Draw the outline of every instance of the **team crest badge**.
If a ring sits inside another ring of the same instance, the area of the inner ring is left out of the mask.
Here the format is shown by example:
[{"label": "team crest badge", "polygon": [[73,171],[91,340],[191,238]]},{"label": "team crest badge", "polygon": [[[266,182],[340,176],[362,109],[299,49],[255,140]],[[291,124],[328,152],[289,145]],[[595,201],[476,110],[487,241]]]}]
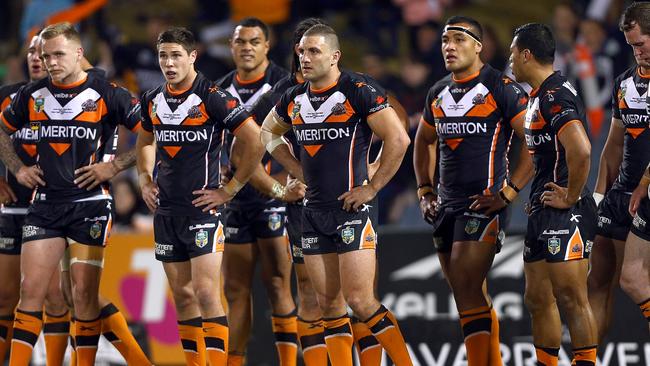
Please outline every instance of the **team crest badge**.
[{"label": "team crest badge", "polygon": [[479,219],[473,218],[466,223],[465,230],[465,232],[470,235],[471,235],[477,232],[480,225]]},{"label": "team crest badge", "polygon": [[347,227],[342,230],[342,240],[345,244],[349,244],[353,242],[355,238],[354,232],[354,228],[348,227]]},{"label": "team crest badge", "polygon": [[282,216],[276,212],[274,212],[269,216],[268,221],[268,227],[273,231],[274,231],[278,230],[281,226],[281,224]]},{"label": "team crest badge", "polygon": [[152,106],[151,113],[151,117],[154,118],[156,117],[157,105],[155,102]]},{"label": "team crest badge", "polygon": [[623,86],[619,91],[618,95],[618,99],[620,100],[625,98],[627,86]]},{"label": "team crest badge", "polygon": [[208,232],[202,229],[201,229],[195,233],[195,245],[200,248],[203,248],[208,242]]},{"label": "team crest badge", "polygon": [[292,120],[297,118],[300,112],[301,106],[299,103],[295,103],[291,112],[291,118]]},{"label": "team crest badge", "polygon": [[202,117],[202,113],[199,108],[198,105],[195,105],[188,110],[187,114],[189,119],[197,119]]},{"label": "team crest badge", "polygon": [[483,94],[479,93],[477,94],[476,94],[472,100],[472,102],[474,105],[478,105],[485,104],[486,100],[485,96]]},{"label": "team crest badge", "polygon": [[84,112],[93,112],[97,111],[97,103],[94,101],[90,99],[89,99],[82,103],[81,107]]},{"label": "team crest badge", "polygon": [[548,239],[548,250],[550,254],[555,255],[560,252],[561,243],[560,238],[554,237],[552,237]]},{"label": "team crest badge", "polygon": [[337,103],[332,107],[331,112],[332,115],[343,115],[346,113],[346,109],[344,104],[342,103]]},{"label": "team crest badge", "polygon": [[434,107],[436,108],[440,108],[442,101],[442,99],[440,98],[436,98],[433,103]]},{"label": "team crest badge", "polygon": [[37,113],[41,113],[44,109],[45,99],[41,96],[40,96],[36,98],[34,102],[34,111]]},{"label": "team crest badge", "polygon": [[101,234],[102,228],[102,224],[98,222],[96,222],[91,226],[89,234],[92,239],[98,239]]}]

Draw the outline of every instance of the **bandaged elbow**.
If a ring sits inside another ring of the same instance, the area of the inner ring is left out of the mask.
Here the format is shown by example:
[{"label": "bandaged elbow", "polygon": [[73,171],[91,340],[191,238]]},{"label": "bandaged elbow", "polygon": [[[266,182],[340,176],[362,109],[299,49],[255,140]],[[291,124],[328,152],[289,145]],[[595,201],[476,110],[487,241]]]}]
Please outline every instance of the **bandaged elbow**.
[{"label": "bandaged elbow", "polygon": [[283,138],[279,135],[267,130],[262,127],[261,134],[261,141],[264,146],[269,153],[272,153],[279,145],[286,144]]}]

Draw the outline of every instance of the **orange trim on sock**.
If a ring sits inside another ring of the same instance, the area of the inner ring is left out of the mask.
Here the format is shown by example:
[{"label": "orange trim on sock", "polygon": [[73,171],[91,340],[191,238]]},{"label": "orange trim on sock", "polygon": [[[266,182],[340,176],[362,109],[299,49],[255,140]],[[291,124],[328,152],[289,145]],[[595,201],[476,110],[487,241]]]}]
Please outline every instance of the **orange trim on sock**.
[{"label": "orange trim on sock", "polygon": [[309,321],[298,318],[297,323],[297,329],[299,342],[302,350],[305,366],[328,366],[328,360],[327,349],[324,338],[324,329],[322,320]]},{"label": "orange trim on sock", "polygon": [[[558,356],[559,348],[548,348],[535,346],[537,360],[538,364],[546,366],[558,366]],[[553,353],[549,353],[550,350]]]},{"label": "orange trim on sock", "polygon": [[137,342],[129,329],[125,318],[121,312],[111,303],[102,308],[101,312],[102,316],[101,321],[101,325],[102,333],[106,339],[110,341],[125,359],[129,365],[151,365],[151,363]]},{"label": "orange trim on sock", "polygon": [[196,366],[206,366],[206,354],[205,347],[202,324],[202,320],[198,318],[186,322],[198,323],[196,325],[182,324],[178,324],[179,334],[187,365]]},{"label": "orange trim on sock", "polygon": [[272,316],[272,329],[276,340],[275,344],[279,359],[280,366],[295,366],[297,361],[297,354],[298,344],[297,333],[298,329],[296,316]]}]

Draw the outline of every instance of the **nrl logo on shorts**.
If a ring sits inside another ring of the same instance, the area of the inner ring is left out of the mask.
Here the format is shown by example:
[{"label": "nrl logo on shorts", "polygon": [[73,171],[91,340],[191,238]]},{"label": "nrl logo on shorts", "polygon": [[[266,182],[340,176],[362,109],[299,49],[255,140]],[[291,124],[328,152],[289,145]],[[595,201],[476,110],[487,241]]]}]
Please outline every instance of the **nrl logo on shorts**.
[{"label": "nrl logo on shorts", "polygon": [[200,248],[203,248],[208,242],[208,232],[202,229],[200,229],[195,235],[195,245]]},{"label": "nrl logo on shorts", "polygon": [[90,99],[86,100],[81,106],[82,110],[85,112],[93,112],[97,111],[97,103],[94,101]]},{"label": "nrl logo on shorts", "polygon": [[342,103],[336,103],[332,108],[331,110],[331,114],[334,115],[342,115],[346,114],[346,109],[344,104]]},{"label": "nrl logo on shorts", "polygon": [[91,225],[89,233],[92,239],[98,239],[101,234],[102,228],[102,224],[98,222],[96,222]]},{"label": "nrl logo on shorts", "polygon": [[548,239],[548,250],[552,255],[556,255],[560,251],[561,243],[561,239],[556,237],[552,237]]},{"label": "nrl logo on shorts", "polygon": [[354,228],[348,227],[347,227],[342,230],[341,237],[342,235],[342,240],[345,244],[349,244],[353,242],[355,238],[354,232]]},{"label": "nrl logo on shorts", "polygon": [[275,231],[279,229],[281,227],[281,223],[282,217],[279,213],[273,213],[269,216],[268,221],[268,226],[271,230]]},{"label": "nrl logo on shorts", "polygon": [[466,224],[465,228],[465,232],[470,235],[475,233],[477,232],[480,225],[480,223],[478,219],[472,218],[474,219],[470,219]]},{"label": "nrl logo on shorts", "polygon": [[485,104],[486,100],[485,96],[483,94],[479,93],[472,99],[472,103],[475,105],[478,105]]},{"label": "nrl logo on shorts", "polygon": [[190,108],[187,113],[189,119],[197,119],[202,117],[203,115],[201,111],[200,110],[198,105],[195,105]]},{"label": "nrl logo on shorts", "polygon": [[301,107],[300,103],[295,103],[292,109],[291,114],[291,118],[292,120],[297,118],[300,112]]},{"label": "nrl logo on shorts", "polygon": [[33,108],[36,113],[39,113],[43,111],[44,109],[45,99],[41,96],[40,96],[35,99]]}]

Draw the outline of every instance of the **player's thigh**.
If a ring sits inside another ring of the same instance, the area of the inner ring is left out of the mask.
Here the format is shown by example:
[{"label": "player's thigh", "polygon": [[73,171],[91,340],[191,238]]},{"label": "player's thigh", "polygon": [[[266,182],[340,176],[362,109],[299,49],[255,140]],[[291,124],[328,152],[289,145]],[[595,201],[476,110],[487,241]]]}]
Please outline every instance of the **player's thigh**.
[{"label": "player's thigh", "polygon": [[376,255],[375,250],[368,249],[364,250],[359,250],[343,253],[339,255],[339,265],[340,269],[341,287],[345,298],[353,296],[365,298],[374,298],[374,284],[376,265]]},{"label": "player's thigh", "polygon": [[258,247],[263,279],[268,280],[279,277],[285,279],[291,276],[291,259],[289,251],[289,245],[286,236],[279,236],[281,237],[267,238],[258,238]]}]

